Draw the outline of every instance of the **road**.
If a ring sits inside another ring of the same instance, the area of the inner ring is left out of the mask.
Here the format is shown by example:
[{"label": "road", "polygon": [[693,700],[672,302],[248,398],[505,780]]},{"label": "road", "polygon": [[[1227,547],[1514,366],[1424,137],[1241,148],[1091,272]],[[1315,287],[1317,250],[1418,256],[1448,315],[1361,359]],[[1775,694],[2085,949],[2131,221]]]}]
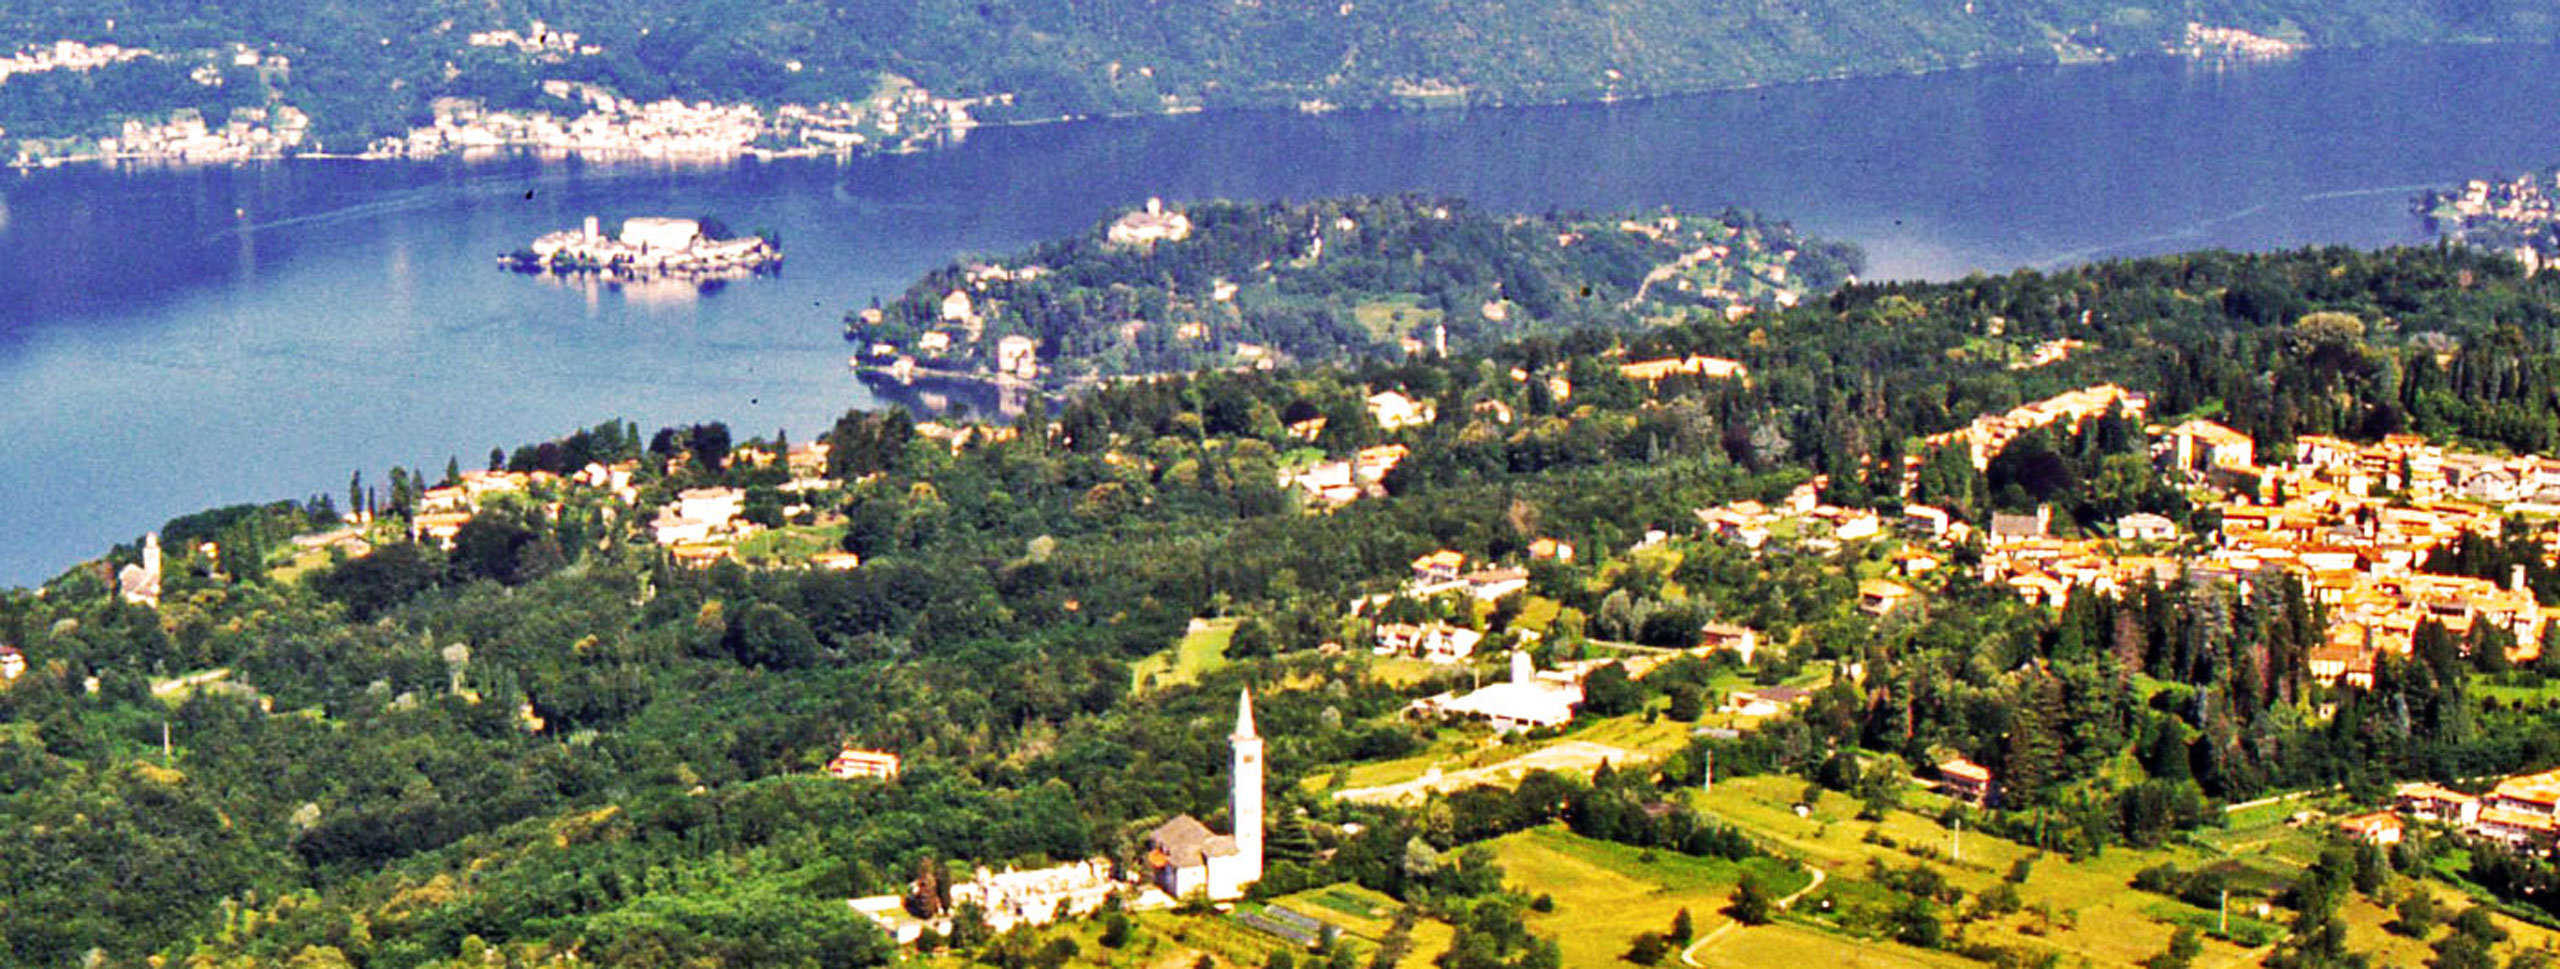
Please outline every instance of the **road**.
[{"label": "road", "polygon": [[1637,753],[1617,747],[1585,741],[1569,740],[1486,766],[1443,773],[1436,765],[1419,778],[1399,783],[1338,791],[1332,796],[1347,801],[1390,804],[1418,801],[1433,792],[1447,793],[1483,784],[1500,785],[1514,783],[1530,770],[1590,772],[1603,763],[1630,764],[1639,758]]},{"label": "road", "polygon": [[[1681,952],[1681,961],[1689,967],[1703,967],[1695,958],[1697,952],[1740,927],[1741,923],[1736,920],[1727,922],[1691,944]],[[1808,865],[1812,878],[1806,886],[1776,902],[1774,907],[1781,910],[1790,908],[1792,904],[1822,885],[1826,878],[1826,872],[1821,868]]]}]

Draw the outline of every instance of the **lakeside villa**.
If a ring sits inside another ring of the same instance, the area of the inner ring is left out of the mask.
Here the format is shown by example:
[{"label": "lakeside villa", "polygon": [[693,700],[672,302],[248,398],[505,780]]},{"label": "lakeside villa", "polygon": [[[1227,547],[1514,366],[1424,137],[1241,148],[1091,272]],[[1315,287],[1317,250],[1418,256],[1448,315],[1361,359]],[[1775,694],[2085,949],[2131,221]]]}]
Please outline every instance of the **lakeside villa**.
[{"label": "lakeside villa", "polygon": [[717,238],[706,233],[700,220],[658,217],[636,217],[625,220],[616,236],[603,235],[597,218],[589,215],[581,228],[548,233],[535,239],[527,248],[499,256],[501,266],[522,272],[593,273],[632,279],[666,277],[699,278],[744,276],[778,268],[783,256],[776,245],[757,235]]}]

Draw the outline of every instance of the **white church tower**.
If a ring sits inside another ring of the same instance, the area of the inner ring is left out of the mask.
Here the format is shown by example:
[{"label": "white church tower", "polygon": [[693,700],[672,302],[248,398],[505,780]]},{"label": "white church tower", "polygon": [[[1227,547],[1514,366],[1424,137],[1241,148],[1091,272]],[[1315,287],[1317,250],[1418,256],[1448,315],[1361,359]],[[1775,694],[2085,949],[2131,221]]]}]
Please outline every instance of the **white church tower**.
[{"label": "white church tower", "polygon": [[1231,817],[1239,864],[1239,885],[1257,882],[1264,869],[1264,778],[1263,741],[1256,732],[1249,690],[1240,692],[1239,711],[1235,733],[1231,736],[1233,764]]}]

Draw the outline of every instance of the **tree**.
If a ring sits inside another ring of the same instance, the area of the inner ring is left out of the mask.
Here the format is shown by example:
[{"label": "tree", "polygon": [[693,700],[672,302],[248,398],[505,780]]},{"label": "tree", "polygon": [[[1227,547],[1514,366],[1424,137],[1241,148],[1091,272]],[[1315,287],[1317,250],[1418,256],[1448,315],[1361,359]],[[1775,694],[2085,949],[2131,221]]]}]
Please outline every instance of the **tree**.
[{"label": "tree", "polygon": [[919,860],[916,875],[905,901],[905,909],[910,915],[922,919],[937,918],[945,909],[942,866],[929,855]]},{"label": "tree", "polygon": [[2155,955],[2144,961],[2142,969],[2188,969],[2203,950],[2199,934],[2193,926],[2180,926],[2164,952]]},{"label": "tree", "polygon": [[1680,722],[1695,722],[1703,715],[1704,705],[1701,690],[1692,684],[1681,683],[1672,685],[1668,690],[1669,703],[1667,715],[1670,719]]},{"label": "tree", "polygon": [[1630,679],[1620,663],[1610,663],[1596,669],[1586,677],[1581,711],[1594,717],[1611,717],[1633,712],[1644,704],[1645,689]]},{"label": "tree", "polygon": [[2418,887],[2401,900],[2395,909],[2396,918],[2384,927],[2395,933],[2415,938],[2423,938],[2432,933],[2440,918],[2437,903],[2432,893],[2423,887]]},{"label": "tree", "polygon": [[1274,651],[1272,635],[1267,625],[1257,617],[1241,622],[1231,635],[1226,655],[1231,659],[1244,659],[1271,655]]},{"label": "tree", "polygon": [[1668,947],[1664,938],[1660,933],[1645,931],[1635,936],[1630,948],[1624,956],[1628,961],[1644,966],[1652,966],[1659,965],[1667,954]]},{"label": "tree", "polygon": [[1895,940],[1920,948],[1937,948],[1944,942],[1944,927],[1931,902],[1925,897],[1914,895],[1908,897],[1892,911],[1890,918]]},{"label": "tree", "polygon": [[1675,915],[1667,935],[1672,942],[1684,944],[1690,941],[1694,934],[1694,923],[1688,908],[1682,907]]},{"label": "tree", "polygon": [[1745,876],[1732,894],[1728,912],[1736,921],[1749,926],[1764,925],[1772,920],[1774,902],[1769,890],[1757,877]]},{"label": "tree", "polygon": [[758,602],[748,607],[736,622],[729,624],[730,650],[741,664],[779,670],[798,669],[813,665],[819,657],[818,643],[806,623],[794,614],[770,603]]},{"label": "tree", "polygon": [[1115,909],[1106,915],[1098,941],[1106,948],[1119,949],[1128,943],[1132,934],[1133,923],[1126,913]]}]

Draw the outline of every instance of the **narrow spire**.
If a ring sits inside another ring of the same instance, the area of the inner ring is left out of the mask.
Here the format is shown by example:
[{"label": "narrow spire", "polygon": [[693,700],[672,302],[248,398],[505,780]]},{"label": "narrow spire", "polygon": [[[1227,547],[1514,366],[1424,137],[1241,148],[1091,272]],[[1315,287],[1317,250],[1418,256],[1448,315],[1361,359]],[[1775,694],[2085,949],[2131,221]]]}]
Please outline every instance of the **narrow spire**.
[{"label": "narrow spire", "polygon": [[1249,688],[1240,691],[1238,716],[1236,730],[1232,739],[1240,740],[1257,739]]}]

